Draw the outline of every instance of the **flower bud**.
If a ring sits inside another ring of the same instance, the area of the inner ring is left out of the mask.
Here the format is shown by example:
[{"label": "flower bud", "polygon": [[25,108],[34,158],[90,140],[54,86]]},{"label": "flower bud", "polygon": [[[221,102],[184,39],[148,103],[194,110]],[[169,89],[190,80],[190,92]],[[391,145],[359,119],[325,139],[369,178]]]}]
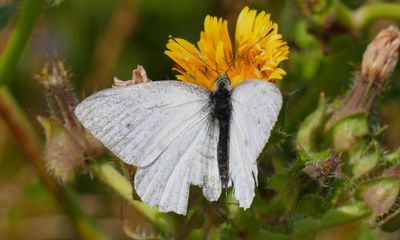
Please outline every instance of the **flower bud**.
[{"label": "flower bud", "polygon": [[370,225],[375,225],[377,219],[379,219],[387,213],[389,212],[396,202],[397,197],[399,193],[400,185],[400,180],[397,178],[384,178],[371,181],[365,183],[359,188],[357,196],[365,202],[372,211],[372,212],[369,218]]},{"label": "flower bud", "polygon": [[393,26],[389,26],[389,27],[381,31],[375,38],[368,46],[363,56],[361,68],[361,73],[362,81],[364,81],[368,84],[375,84],[378,91],[383,90],[383,87],[379,85],[385,85],[387,81],[392,74],[397,63],[398,59],[398,51],[400,44],[400,33],[399,29]]},{"label": "flower bud", "polygon": [[39,82],[43,85],[46,99],[49,111],[51,116],[55,118],[58,122],[65,126],[70,131],[77,133],[81,132],[81,128],[80,124],[76,118],[74,114],[74,110],[78,102],[73,88],[70,79],[70,74],[66,71],[62,62],[58,60],[53,60],[50,65],[45,64],[40,75],[37,76]]},{"label": "flower bud", "polygon": [[52,118],[45,118],[39,117],[38,119],[41,124],[45,130],[46,138],[47,139],[44,157],[46,161],[47,167],[50,173],[63,182],[67,182],[73,179],[74,176],[77,169],[84,164],[85,159],[84,156],[84,151],[81,145],[78,144],[76,140],[67,129],[64,128],[59,122]]},{"label": "flower bud", "polygon": [[337,121],[346,116],[361,112],[368,114],[375,100],[382,92],[394,70],[398,60],[398,50],[400,46],[400,31],[395,26],[391,26],[381,31],[369,45],[364,53],[360,71],[356,73],[354,84],[348,95],[344,100],[338,110],[332,116],[327,124],[327,128],[329,128]]},{"label": "flower bud", "polygon": [[320,186],[324,186],[324,187],[334,178],[338,175],[338,172],[340,168],[341,162],[340,156],[335,154],[331,154],[328,158],[322,159],[318,161],[315,161],[305,166],[303,170],[310,178],[318,182]]},{"label": "flower bud", "polygon": [[68,181],[72,179],[75,174],[76,170],[84,165],[86,157],[92,158],[100,154],[105,150],[103,145],[82,127],[80,123],[75,116],[74,110],[78,102],[70,80],[70,74],[66,71],[62,62],[58,60],[52,60],[50,64],[45,64],[40,75],[37,77],[44,88],[45,95],[47,102],[49,111],[51,116],[48,118],[38,118],[45,130],[47,142],[45,152],[44,153],[48,168],[51,173],[62,181]]}]

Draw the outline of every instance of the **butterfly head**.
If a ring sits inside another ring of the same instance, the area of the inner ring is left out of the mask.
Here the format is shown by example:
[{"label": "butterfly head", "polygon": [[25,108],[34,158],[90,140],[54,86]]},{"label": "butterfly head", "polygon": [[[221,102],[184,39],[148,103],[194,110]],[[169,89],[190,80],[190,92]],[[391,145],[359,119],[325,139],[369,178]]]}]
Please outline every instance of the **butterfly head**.
[{"label": "butterfly head", "polygon": [[215,81],[216,89],[224,89],[231,90],[231,82],[229,78],[226,73],[222,73],[221,75],[220,73]]}]

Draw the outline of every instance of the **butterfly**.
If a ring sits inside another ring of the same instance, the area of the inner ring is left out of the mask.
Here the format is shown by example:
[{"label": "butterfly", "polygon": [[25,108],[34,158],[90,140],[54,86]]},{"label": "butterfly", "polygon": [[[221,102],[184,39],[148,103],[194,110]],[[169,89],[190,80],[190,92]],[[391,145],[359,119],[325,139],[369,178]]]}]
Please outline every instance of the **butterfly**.
[{"label": "butterfly", "polygon": [[205,20],[205,29],[198,44],[199,50],[183,39],[171,39],[167,46],[166,54],[178,63],[178,80],[153,81],[107,89],[95,93],[82,101],[75,109],[75,114],[84,126],[110,150],[124,162],[137,167],[133,185],[141,200],[151,206],[158,206],[160,211],[165,212],[173,211],[179,214],[186,214],[188,202],[190,185],[200,186],[206,199],[210,201],[217,201],[224,189],[233,187],[233,195],[243,209],[249,208],[254,198],[258,172],[256,160],[267,142],[282,105],[282,96],[275,84],[268,81],[281,78],[285,72],[277,65],[288,57],[288,47],[277,32],[277,25],[271,22],[266,12],[257,13],[245,6],[238,17],[236,36],[236,55],[231,45],[225,20],[207,16]]},{"label": "butterfly", "polygon": [[118,157],[128,164],[138,166],[133,185],[141,199],[150,206],[159,206],[160,211],[166,212],[171,211],[181,214],[186,214],[190,185],[202,186],[204,197],[210,201],[216,201],[220,197],[222,189],[233,186],[235,195],[240,207],[249,208],[255,195],[254,190],[257,180],[257,159],[269,137],[282,105],[282,96],[275,84],[257,79],[248,79],[231,89],[230,79],[223,73],[215,80],[216,87],[214,91],[210,91],[197,85],[180,81],[154,81],[121,87],[106,89],[95,93],[79,103],[75,110],[76,115],[83,125],[87,129]]}]

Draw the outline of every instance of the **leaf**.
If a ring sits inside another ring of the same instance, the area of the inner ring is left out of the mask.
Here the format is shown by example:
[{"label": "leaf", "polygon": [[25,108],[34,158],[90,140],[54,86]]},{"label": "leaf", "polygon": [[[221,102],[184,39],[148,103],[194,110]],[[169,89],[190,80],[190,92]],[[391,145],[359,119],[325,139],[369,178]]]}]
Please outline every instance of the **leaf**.
[{"label": "leaf", "polygon": [[326,102],[323,93],[320,96],[319,104],[316,110],[306,118],[300,126],[297,134],[296,141],[297,146],[304,150],[304,151],[308,151],[315,150],[317,145],[319,141],[318,136],[321,131],[324,121],[326,117]]}]

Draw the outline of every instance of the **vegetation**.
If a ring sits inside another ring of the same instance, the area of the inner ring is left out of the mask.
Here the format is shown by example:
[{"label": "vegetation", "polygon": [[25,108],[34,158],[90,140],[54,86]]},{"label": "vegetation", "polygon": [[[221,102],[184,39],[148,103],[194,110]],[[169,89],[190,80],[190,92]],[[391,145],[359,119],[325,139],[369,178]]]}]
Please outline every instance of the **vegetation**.
[{"label": "vegetation", "polygon": [[[0,62],[0,239],[168,239],[399,239],[400,235],[400,92],[398,57],[400,42],[400,3],[396,1],[299,0],[293,1],[206,1],[164,0],[142,1],[120,0],[116,1],[74,0],[63,1],[26,0],[7,2],[0,7],[0,41],[3,47]],[[288,74],[277,83],[284,96],[284,106],[270,140],[258,160],[259,170],[257,193],[251,208],[243,212],[237,205],[228,190],[216,203],[207,202],[197,187],[191,189],[188,214],[184,216],[159,212],[141,202],[132,190],[130,182],[135,169],[122,164],[82,127],[73,115],[73,109],[81,98],[99,89],[111,87],[114,75],[122,79],[129,79],[133,68],[143,64],[150,79],[173,79],[172,63],[164,53],[169,34],[195,41],[201,31],[204,17],[208,14],[224,17],[232,24],[244,5],[271,13],[272,19],[279,24],[279,31],[290,46],[289,60],[282,66]]]}]

